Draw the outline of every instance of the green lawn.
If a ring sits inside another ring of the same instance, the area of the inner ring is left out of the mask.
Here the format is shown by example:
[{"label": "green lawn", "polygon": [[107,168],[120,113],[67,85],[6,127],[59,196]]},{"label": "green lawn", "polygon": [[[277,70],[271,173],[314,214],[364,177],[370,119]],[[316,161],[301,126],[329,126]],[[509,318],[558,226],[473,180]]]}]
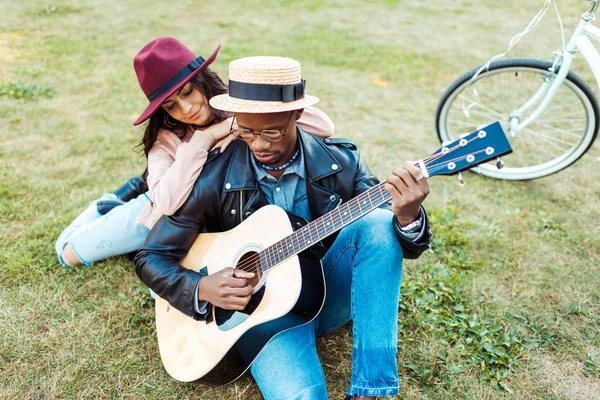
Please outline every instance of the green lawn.
[{"label": "green lawn", "polygon": [[[199,54],[207,56],[219,42],[224,46],[213,68],[226,79],[228,61],[244,56],[269,54],[293,57],[301,61],[308,92],[321,98],[319,105],[336,122],[336,135],[354,138],[373,169],[381,178],[405,160],[421,158],[439,147],[434,128],[434,110],[444,89],[461,73],[505,49],[511,37],[522,30],[542,5],[543,0],[426,2],[417,0],[355,1],[279,0],[153,2],[149,0],[27,1],[0,0],[0,343],[0,398],[260,398],[260,393],[249,377],[218,390],[174,381],[163,370],[157,348],[152,302],[126,257],[112,259],[89,268],[63,269],[55,260],[54,241],[61,231],[90,201],[144,170],[144,158],[132,150],[143,133],[130,125],[147,102],[137,85],[131,59],[144,44],[159,35],[174,35]],[[503,182],[467,174],[465,187],[454,178],[433,178],[426,205],[434,223],[434,252],[405,263],[401,309],[398,360],[403,399],[600,399],[600,155],[598,144],[575,165],[554,176],[530,182]],[[318,344],[332,398],[342,398],[350,375],[351,331],[346,327],[319,340]],[[561,45],[555,17],[549,12],[543,22],[510,54],[547,58]],[[589,3],[565,0],[559,3],[569,33]],[[574,69],[594,84],[579,56]]]}]

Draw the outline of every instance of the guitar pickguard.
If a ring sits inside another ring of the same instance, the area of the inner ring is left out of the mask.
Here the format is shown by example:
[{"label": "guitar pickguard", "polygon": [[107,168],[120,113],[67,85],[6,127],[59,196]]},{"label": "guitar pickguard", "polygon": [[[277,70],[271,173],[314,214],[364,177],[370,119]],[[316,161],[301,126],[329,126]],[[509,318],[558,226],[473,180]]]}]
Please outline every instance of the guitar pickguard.
[{"label": "guitar pickguard", "polygon": [[214,307],[214,320],[220,330],[225,331],[232,329],[245,321],[256,309],[259,305],[265,293],[265,285],[263,285],[257,292],[252,295],[250,300],[245,309],[241,311],[231,310],[226,310],[218,307]]}]

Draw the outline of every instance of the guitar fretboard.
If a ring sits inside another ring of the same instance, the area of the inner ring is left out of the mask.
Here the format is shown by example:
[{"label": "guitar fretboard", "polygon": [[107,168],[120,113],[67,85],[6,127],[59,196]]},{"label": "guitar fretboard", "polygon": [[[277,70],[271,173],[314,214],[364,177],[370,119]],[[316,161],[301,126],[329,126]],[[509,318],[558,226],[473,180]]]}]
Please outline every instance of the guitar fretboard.
[{"label": "guitar fretboard", "polygon": [[[281,240],[259,252],[260,266],[264,272],[276,266],[285,260],[297,254],[310,247],[390,200],[391,196],[384,188],[385,182],[382,182],[320,217]],[[437,175],[451,175],[472,168],[482,163],[512,152],[512,149],[499,123],[495,122],[442,147],[430,156],[423,159],[415,164],[425,174],[425,178]]]},{"label": "guitar fretboard", "polygon": [[385,182],[382,182],[333,210],[316,219],[283,239],[268,247],[259,253],[262,271],[266,271],[274,267],[288,258],[297,254],[317,243],[390,200],[391,196],[384,188]]}]

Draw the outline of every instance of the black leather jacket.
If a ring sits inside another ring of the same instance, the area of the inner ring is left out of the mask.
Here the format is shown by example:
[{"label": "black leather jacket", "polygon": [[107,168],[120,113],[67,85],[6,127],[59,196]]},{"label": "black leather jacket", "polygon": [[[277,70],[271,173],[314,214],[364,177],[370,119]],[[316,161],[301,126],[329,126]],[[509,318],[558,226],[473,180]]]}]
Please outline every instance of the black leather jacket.
[{"label": "black leather jacket", "polygon": [[[188,199],[174,215],[161,217],[151,231],[144,245],[135,258],[136,271],[141,280],[161,297],[183,313],[197,319],[204,319],[203,315],[196,312],[194,306],[194,296],[201,274],[182,267],[177,261],[185,256],[200,232],[220,232],[230,230],[255,211],[268,204],[254,177],[250,159],[251,153],[244,141],[236,140],[223,154],[211,153]],[[307,192],[312,218],[320,216],[379,183],[359,154],[356,145],[348,139],[320,139],[298,130],[303,149],[307,175]],[[398,239],[403,249],[404,258],[415,259],[428,247],[431,236],[426,213],[422,207],[425,234],[416,242],[410,241],[400,234],[397,220],[394,216],[389,222],[395,224]],[[324,244],[327,249],[337,235],[332,235]],[[381,207],[390,208],[389,203]]]}]

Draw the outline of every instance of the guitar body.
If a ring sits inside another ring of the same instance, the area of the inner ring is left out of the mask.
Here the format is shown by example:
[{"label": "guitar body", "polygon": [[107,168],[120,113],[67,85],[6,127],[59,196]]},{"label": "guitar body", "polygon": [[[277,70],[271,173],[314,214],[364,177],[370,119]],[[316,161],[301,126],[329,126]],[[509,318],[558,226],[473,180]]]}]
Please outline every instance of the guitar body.
[{"label": "guitar body", "polygon": [[[250,302],[243,312],[230,311],[212,307],[211,314],[207,321],[196,321],[170,306],[168,302],[157,296],[156,301],[156,314],[157,334],[161,357],[165,368],[172,377],[183,382],[197,381],[211,385],[222,385],[235,380],[245,372],[251,362],[244,362],[235,347],[239,338],[252,327],[281,317],[293,310],[303,316],[305,322],[312,320],[319,312],[324,300],[324,280],[319,261],[307,258],[300,254],[284,261],[253,281],[255,291]],[[269,205],[258,210],[241,224],[230,231],[219,233],[204,233],[199,236],[181,263],[186,268],[208,275],[229,267],[248,269],[249,259],[256,258],[258,252],[271,245],[294,232],[292,225],[299,227],[301,223],[290,220],[291,216],[277,206]],[[256,350],[251,358],[255,358],[270,338],[267,338],[261,348]],[[303,292],[303,271],[309,280]]]}]

